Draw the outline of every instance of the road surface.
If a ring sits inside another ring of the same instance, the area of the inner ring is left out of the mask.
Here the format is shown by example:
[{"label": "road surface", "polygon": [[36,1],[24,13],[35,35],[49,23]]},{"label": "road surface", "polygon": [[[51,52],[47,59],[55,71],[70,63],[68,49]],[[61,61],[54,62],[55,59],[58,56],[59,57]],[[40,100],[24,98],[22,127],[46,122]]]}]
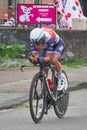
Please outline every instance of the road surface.
[{"label": "road surface", "polygon": [[52,107],[48,113],[48,115],[44,115],[44,117],[40,123],[39,124],[35,124],[31,118],[29,110],[28,102],[24,105],[17,108],[6,110],[0,111],[0,130],[47,130],[45,129],[50,130],[87,130],[87,89],[81,89],[83,90],[74,91],[70,92],[70,96],[69,105],[68,109],[64,118],[62,119],[57,118],[54,112],[54,111]]}]

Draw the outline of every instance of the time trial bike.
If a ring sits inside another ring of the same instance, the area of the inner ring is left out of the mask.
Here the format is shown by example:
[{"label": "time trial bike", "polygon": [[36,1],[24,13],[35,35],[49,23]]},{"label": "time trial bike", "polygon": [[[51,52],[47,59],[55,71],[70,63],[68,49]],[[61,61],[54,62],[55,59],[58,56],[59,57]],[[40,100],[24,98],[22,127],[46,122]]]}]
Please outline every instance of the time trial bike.
[{"label": "time trial bike", "polygon": [[[64,75],[65,80],[64,84],[62,83],[61,85],[65,85],[65,89],[61,91],[59,91],[57,90],[58,84],[58,78],[56,76],[55,72],[55,68],[52,64],[48,63],[49,64],[41,63],[43,64],[39,64],[39,72],[36,73],[33,78],[31,84],[29,92],[29,103],[30,113],[32,118],[35,123],[36,123],[40,122],[43,117],[44,114],[48,114],[48,110],[51,110],[49,109],[52,105],[53,106],[55,114],[58,116],[56,117],[63,118],[66,112],[68,106],[69,98],[69,84],[67,76],[64,70],[62,70],[62,74]],[[51,85],[50,87],[48,80],[49,81],[47,77],[46,78],[45,70],[46,68],[49,69],[50,73]]]}]

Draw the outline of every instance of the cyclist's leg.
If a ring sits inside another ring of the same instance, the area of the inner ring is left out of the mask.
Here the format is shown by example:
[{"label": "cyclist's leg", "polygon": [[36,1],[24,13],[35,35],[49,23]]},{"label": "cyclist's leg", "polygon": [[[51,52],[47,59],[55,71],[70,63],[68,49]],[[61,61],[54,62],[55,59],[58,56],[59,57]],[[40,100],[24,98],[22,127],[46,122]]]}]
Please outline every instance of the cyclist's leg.
[{"label": "cyclist's leg", "polygon": [[60,58],[63,53],[65,48],[65,44],[63,40],[61,38],[58,43],[54,46],[53,52],[51,58],[51,62],[55,67],[55,68],[58,73],[61,69],[61,63],[59,61]]},{"label": "cyclist's leg", "polygon": [[61,38],[58,43],[58,45],[57,43],[54,47],[53,53],[51,58],[51,62],[55,67],[57,73],[58,81],[59,79],[58,84],[58,89],[61,90],[65,87],[62,85],[62,82],[64,82],[64,78],[62,74],[61,68],[61,64],[59,60],[64,51],[65,47],[65,46],[64,42]]},{"label": "cyclist's leg", "polygon": [[61,63],[59,62],[60,56],[57,54],[51,54],[51,59],[50,60],[52,65],[56,66],[55,67],[56,72],[60,72],[61,68]]}]

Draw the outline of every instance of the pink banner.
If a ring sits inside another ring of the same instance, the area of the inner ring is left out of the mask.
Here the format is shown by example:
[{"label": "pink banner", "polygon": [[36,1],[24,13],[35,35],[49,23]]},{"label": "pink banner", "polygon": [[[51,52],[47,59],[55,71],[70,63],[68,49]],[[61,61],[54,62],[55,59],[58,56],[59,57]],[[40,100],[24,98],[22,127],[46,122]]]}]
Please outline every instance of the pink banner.
[{"label": "pink banner", "polygon": [[52,5],[41,5],[27,4],[18,4],[17,7],[17,20],[18,24],[37,24],[41,22],[43,24],[55,24],[56,22],[56,7]]}]

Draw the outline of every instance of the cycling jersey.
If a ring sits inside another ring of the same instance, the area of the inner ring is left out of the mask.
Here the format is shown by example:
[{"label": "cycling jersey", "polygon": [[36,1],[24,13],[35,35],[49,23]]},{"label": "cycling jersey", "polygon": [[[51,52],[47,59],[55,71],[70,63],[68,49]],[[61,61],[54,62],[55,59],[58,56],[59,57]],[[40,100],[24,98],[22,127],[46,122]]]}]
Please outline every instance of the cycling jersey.
[{"label": "cycling jersey", "polygon": [[[43,29],[45,33],[45,37],[44,44],[43,48],[45,49],[47,53],[56,53],[61,55],[63,50],[64,50],[64,43],[62,39],[61,41],[59,36],[54,30],[46,28],[43,28]],[[30,42],[30,45],[32,53],[35,53],[39,51],[37,50],[32,42]],[[57,46],[57,51],[56,49]],[[61,49],[61,53],[60,51]],[[59,47],[61,48],[58,48]]]}]

